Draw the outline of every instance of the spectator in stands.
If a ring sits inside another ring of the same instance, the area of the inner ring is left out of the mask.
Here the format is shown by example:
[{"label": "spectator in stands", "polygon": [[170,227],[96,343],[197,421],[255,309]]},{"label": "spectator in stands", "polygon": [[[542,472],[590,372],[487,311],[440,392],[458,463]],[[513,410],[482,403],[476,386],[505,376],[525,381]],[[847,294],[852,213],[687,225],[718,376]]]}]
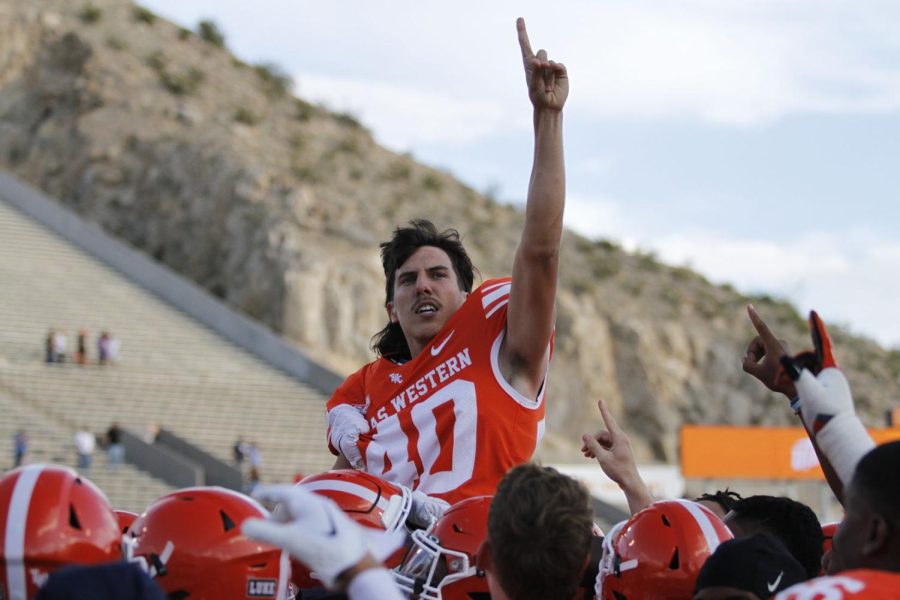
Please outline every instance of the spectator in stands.
[{"label": "spectator in stands", "polygon": [[234,463],[237,468],[241,470],[248,448],[244,439],[243,435],[239,435],[232,448],[232,454]]},{"label": "spectator in stands", "polygon": [[107,331],[102,331],[97,343],[98,347],[98,363],[101,365],[106,365],[109,361],[109,347],[110,339]]},{"label": "spectator in stands", "polygon": [[54,331],[50,329],[45,339],[45,363],[51,363],[55,362],[54,345]]},{"label": "spectator in stands", "polygon": [[113,422],[106,433],[107,449],[107,466],[110,468],[115,468],[122,464],[124,460],[125,452],[124,446],[121,439],[122,433],[120,428],[118,422]]},{"label": "spectator in stands", "polygon": [[250,496],[254,491],[260,484],[261,478],[259,470],[255,467],[251,466],[248,473],[247,477],[247,481],[245,487],[245,493]]},{"label": "spectator in stands", "polygon": [[67,337],[62,331],[56,331],[53,335],[53,350],[54,362],[61,363],[65,362],[67,346]]},{"label": "spectator in stands", "polygon": [[77,348],[75,358],[76,363],[83,365],[87,363],[87,331],[80,328],[77,339]]},{"label": "spectator in stands", "polygon": [[95,436],[89,431],[87,427],[82,426],[76,433],[74,439],[78,460],[77,464],[79,469],[90,469],[96,442]]},{"label": "spectator in stands", "polygon": [[821,526],[814,512],[804,504],[786,497],[778,497],[763,495],[756,495],[739,500],[725,517],[724,521],[737,539],[759,533],[768,533],[779,539],[803,567],[808,578],[815,577],[820,571],[823,548],[823,536]]},{"label": "spectator in stands", "polygon": [[247,448],[247,452],[250,468],[253,469],[259,470],[261,466],[261,452],[257,443],[254,439],[249,444]]},{"label": "spectator in stands", "polygon": [[28,438],[25,429],[19,429],[14,435],[14,467],[18,467],[22,465],[28,450]]}]

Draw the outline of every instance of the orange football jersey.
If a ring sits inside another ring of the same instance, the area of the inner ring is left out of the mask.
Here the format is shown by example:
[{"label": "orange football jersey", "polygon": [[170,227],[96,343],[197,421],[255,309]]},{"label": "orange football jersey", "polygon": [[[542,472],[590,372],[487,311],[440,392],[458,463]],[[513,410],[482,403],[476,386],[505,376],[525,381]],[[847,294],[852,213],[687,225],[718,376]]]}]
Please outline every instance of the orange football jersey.
[{"label": "orange football jersey", "polygon": [[381,357],[348,377],[326,404],[329,411],[342,402],[363,407],[371,429],[359,441],[367,472],[453,503],[471,496],[493,494],[499,481],[509,468],[530,459],[543,434],[544,424],[543,386],[537,399],[529,399],[517,392],[501,375],[498,361],[499,349],[504,336],[511,279],[487,280],[473,292],[419,356],[402,365]]},{"label": "orange football jersey", "polygon": [[852,599],[867,600],[894,599],[900,597],[900,573],[870,570],[851,570],[832,576],[816,578],[793,586],[775,596],[775,600],[833,600]]}]

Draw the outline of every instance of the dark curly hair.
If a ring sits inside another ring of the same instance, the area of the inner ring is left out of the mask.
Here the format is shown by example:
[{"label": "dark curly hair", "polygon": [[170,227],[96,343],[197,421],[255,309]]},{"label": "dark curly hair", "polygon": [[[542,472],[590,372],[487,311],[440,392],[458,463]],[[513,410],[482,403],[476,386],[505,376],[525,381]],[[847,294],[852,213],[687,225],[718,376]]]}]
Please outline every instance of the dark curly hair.
[{"label": "dark curly hair", "polygon": [[734,505],[727,519],[740,527],[746,535],[761,532],[770,533],[780,540],[803,567],[809,578],[816,577],[820,571],[824,537],[819,520],[811,508],[804,504],[786,497],[778,497],[763,495],[757,495],[745,498]]}]

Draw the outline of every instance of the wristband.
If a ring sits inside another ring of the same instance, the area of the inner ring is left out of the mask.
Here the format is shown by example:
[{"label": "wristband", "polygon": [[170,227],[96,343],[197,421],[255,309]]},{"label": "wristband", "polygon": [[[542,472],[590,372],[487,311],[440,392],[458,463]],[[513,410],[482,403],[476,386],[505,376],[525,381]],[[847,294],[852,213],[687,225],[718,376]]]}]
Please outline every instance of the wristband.
[{"label": "wristband", "polygon": [[793,411],[797,414],[799,414],[801,410],[802,402],[799,396],[797,396],[790,400],[790,406]]}]

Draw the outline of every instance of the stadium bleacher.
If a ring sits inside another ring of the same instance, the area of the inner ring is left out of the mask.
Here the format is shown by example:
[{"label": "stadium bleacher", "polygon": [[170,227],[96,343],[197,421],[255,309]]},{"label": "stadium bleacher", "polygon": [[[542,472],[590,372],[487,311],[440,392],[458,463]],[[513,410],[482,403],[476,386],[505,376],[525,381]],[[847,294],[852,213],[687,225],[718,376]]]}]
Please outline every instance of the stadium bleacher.
[{"label": "stadium bleacher", "polygon": [[[262,452],[262,481],[291,481],[295,474],[318,472],[330,466],[332,459],[325,449],[324,395],[262,362],[15,210],[0,199],[0,364],[0,408],[4,415],[0,429],[0,465],[11,466],[13,433],[20,427],[29,432],[32,461],[75,465],[74,434],[79,425],[101,435],[114,420],[139,433],[154,425],[161,426],[222,460],[231,461],[231,446],[239,435],[257,442]],[[128,465],[116,472],[106,472],[102,450],[98,449],[90,478],[106,491],[115,506],[138,511],[169,487]],[[68,362],[61,364],[44,363],[44,341],[50,328],[66,333]],[[97,365],[97,336],[105,330],[122,342],[115,365]],[[88,365],[71,362],[79,329],[88,330]]]}]

